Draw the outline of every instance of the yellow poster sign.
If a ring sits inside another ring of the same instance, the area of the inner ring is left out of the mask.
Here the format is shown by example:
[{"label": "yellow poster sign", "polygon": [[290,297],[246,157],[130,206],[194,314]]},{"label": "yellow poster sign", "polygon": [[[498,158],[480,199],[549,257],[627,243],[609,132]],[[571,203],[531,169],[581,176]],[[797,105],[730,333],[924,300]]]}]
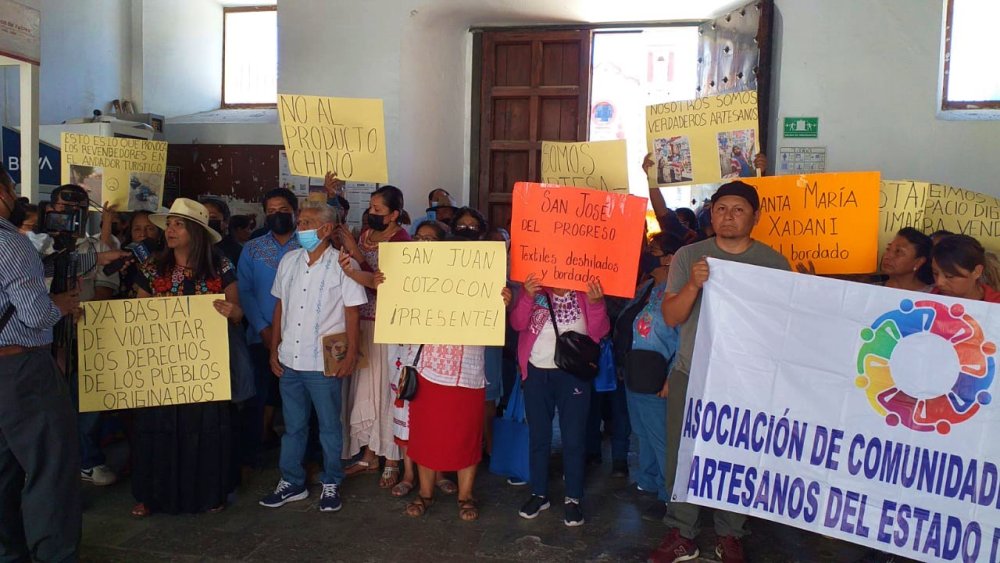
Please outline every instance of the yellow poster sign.
[{"label": "yellow poster sign", "polygon": [[590,188],[605,191],[628,194],[628,180],[626,140],[614,140],[612,141],[580,142],[555,142],[543,141],[541,161],[541,183]]},{"label": "yellow poster sign", "polygon": [[753,232],[754,238],[772,247],[786,257],[792,265],[814,266],[816,274],[863,274],[873,272],[876,268],[880,173],[876,172],[854,172],[850,173],[815,174],[796,176],[781,176],[744,179],[757,188],[760,198],[760,220]]},{"label": "yellow poster sign", "polygon": [[506,283],[506,245],[501,242],[399,242],[379,245],[379,266],[385,276],[385,282],[379,285],[374,341],[378,343],[479,345],[503,345],[505,338],[506,313],[501,292]]},{"label": "yellow poster sign", "polygon": [[978,239],[988,251],[1000,253],[1000,200],[992,196],[941,184],[908,180],[887,180],[882,182],[880,198],[879,243],[881,253],[899,230],[905,227],[913,227],[929,235],[936,231],[945,230],[955,234],[965,234]]},{"label": "yellow poster sign", "polygon": [[225,297],[221,295],[192,296],[84,302],[84,318],[78,324],[79,390],[81,412],[127,409],[229,400],[231,396],[228,331],[227,320],[213,307],[213,301]]},{"label": "yellow poster sign", "polygon": [[75,184],[87,189],[91,200],[100,205],[108,202],[118,205],[119,210],[142,210],[155,211],[161,207],[167,154],[167,142],[113,137],[95,136],[64,132],[61,135],[61,180],[63,184]]},{"label": "yellow poster sign", "polygon": [[652,105],[646,107],[647,150],[652,153],[655,165],[649,169],[649,187],[691,184],[715,183],[732,178],[757,176],[753,164],[759,150],[757,91],[745,91],[717,96]]},{"label": "yellow poster sign", "polygon": [[293,175],[323,178],[327,172],[333,172],[340,180],[382,183],[388,183],[385,131],[382,100],[279,94],[278,108],[281,130],[290,169]]}]

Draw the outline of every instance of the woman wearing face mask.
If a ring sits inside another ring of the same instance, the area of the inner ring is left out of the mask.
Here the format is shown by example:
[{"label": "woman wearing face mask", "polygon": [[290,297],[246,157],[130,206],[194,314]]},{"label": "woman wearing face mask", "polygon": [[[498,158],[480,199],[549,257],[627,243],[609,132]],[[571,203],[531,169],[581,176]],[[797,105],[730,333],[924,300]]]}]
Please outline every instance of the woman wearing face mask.
[{"label": "woman wearing face mask", "polygon": [[881,262],[881,272],[885,277],[882,286],[921,292],[929,292],[933,288],[934,282],[931,265],[931,253],[933,246],[933,242],[930,237],[911,227],[907,227],[899,231],[887,247]]},{"label": "woman wearing face mask", "polygon": [[965,235],[951,235],[940,240],[934,247],[931,254],[932,268],[935,281],[935,287],[932,293],[953,297],[985,301],[993,303],[1000,303],[1000,292],[994,288],[1000,274],[995,257],[988,256],[983,247],[975,238]]},{"label": "woman wearing face mask", "polygon": [[339,234],[343,252],[356,260],[361,269],[360,273],[347,271],[348,276],[368,288],[368,303],[361,308],[362,355],[368,360],[366,366],[358,370],[357,374],[345,382],[346,386],[344,391],[346,419],[350,429],[349,438],[345,443],[345,457],[350,458],[361,452],[362,458],[346,468],[346,476],[378,472],[378,456],[386,457],[385,466],[379,484],[380,488],[392,489],[400,480],[399,464],[402,456],[394,439],[392,409],[395,398],[390,385],[397,370],[388,362],[388,345],[374,343],[374,324],[377,299],[373,273],[378,272],[378,244],[411,240],[410,236],[401,225],[406,218],[403,194],[396,186],[387,185],[376,190],[371,196],[365,225],[356,243],[347,225],[340,225]]},{"label": "woman wearing face mask", "polygon": [[451,223],[452,234],[457,238],[467,240],[480,240],[487,231],[489,226],[487,221],[479,211],[469,207],[463,207],[456,212]]},{"label": "woman wearing face mask", "polygon": [[[233,489],[230,404],[228,400],[136,409],[132,488],[137,503],[132,511],[133,516],[144,517],[153,512],[182,513],[216,512],[224,508],[227,496]],[[216,310],[234,324],[240,323],[244,315],[239,301],[235,270],[231,262],[213,251],[212,245],[222,237],[208,226],[208,212],[202,204],[186,198],[177,198],[169,213],[151,215],[150,220],[165,231],[166,249],[140,267],[138,298],[215,294],[225,293],[225,299],[214,301]]]}]

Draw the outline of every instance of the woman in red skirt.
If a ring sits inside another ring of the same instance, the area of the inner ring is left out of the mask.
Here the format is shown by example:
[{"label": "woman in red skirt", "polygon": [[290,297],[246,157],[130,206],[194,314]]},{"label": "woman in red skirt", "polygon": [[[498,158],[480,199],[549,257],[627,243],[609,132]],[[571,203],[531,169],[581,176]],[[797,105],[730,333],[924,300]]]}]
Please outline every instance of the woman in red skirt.
[{"label": "woman in red skirt", "polygon": [[[459,515],[462,520],[471,522],[479,518],[478,508],[472,494],[477,467],[482,457],[485,395],[485,350],[484,346],[428,345],[411,345],[406,357],[420,374],[416,394],[409,404],[409,430],[408,455],[418,467],[420,488],[418,498],[406,506],[406,514],[413,517],[422,516],[433,503],[434,472],[457,471]],[[502,291],[505,303],[510,301],[510,291],[506,288]]]}]

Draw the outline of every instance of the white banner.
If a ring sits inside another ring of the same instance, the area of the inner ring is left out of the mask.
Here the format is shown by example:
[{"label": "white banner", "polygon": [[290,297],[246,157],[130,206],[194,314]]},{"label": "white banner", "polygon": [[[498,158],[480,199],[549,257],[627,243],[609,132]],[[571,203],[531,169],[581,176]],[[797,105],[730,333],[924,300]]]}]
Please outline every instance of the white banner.
[{"label": "white banner", "polygon": [[994,402],[997,342],[1000,337],[1000,306],[785,272],[711,259],[709,281],[705,287],[692,367],[673,498],[771,520],[915,559],[929,561],[1000,561],[1000,438],[1000,405]]}]

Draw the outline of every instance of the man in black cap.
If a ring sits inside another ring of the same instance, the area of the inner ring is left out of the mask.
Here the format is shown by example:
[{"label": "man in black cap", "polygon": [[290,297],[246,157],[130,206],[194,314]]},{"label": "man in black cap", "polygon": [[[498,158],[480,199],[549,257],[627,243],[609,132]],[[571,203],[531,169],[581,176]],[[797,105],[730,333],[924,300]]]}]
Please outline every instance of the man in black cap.
[{"label": "man in black cap", "polygon": [[[788,260],[770,247],[751,238],[751,233],[760,218],[758,193],[754,187],[738,180],[722,185],[711,199],[711,220],[716,236],[680,249],[674,256],[669,273],[662,311],[667,325],[681,327],[681,339],[676,361],[668,378],[667,441],[667,490],[672,492],[682,429],[689,375],[701,303],[702,287],[709,278],[708,257],[790,271]],[[699,554],[695,540],[699,532],[700,507],[689,503],[669,502],[665,521],[670,529],[661,546],[649,556],[651,561],[673,563],[697,558]],[[724,563],[744,562],[741,538],[747,534],[744,515],[716,510],[715,527],[720,542],[715,551]]]}]

